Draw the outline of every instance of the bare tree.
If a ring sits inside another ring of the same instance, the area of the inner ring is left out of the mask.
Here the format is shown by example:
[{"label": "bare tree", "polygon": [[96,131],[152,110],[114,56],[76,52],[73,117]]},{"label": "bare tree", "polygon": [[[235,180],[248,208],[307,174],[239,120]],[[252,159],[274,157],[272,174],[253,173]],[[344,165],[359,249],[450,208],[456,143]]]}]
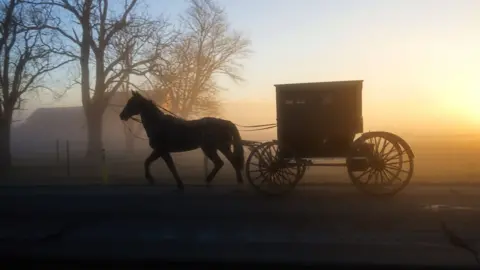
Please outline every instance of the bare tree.
[{"label": "bare tree", "polygon": [[236,31],[232,30],[228,22],[226,12],[212,0],[190,0],[190,6],[184,16],[180,18],[181,36],[174,45],[169,47],[168,59],[162,59],[164,63],[163,67],[155,76],[156,90],[173,111],[183,117],[187,117],[191,115],[212,114],[217,113],[219,108],[218,93],[222,89],[216,82],[215,78],[219,75],[225,75],[236,82],[242,81],[240,60],[249,56],[250,52],[249,48],[250,42],[245,36]]},{"label": "bare tree", "polygon": [[[60,11],[57,22],[49,27],[61,34],[73,46],[62,54],[78,59],[81,67],[81,84],[82,102],[86,116],[88,135],[87,156],[97,155],[103,146],[102,137],[102,118],[111,98],[121,87],[129,75],[144,76],[151,72],[155,66],[155,60],[161,57],[160,53],[170,37],[168,33],[169,25],[165,20],[153,20],[144,12],[138,12],[138,0],[117,1],[99,0],[45,0],[41,3],[54,7]],[[132,60],[128,66],[122,65],[129,54]],[[65,19],[65,14],[68,14],[74,23],[70,25]],[[120,41],[125,45],[120,51],[117,45]]]},{"label": "bare tree", "polygon": [[[134,151],[134,146],[135,138],[133,133],[135,122],[130,119],[127,123],[125,123],[124,129],[126,148],[127,153],[133,153]],[[122,91],[126,94],[126,98],[125,103],[127,102],[129,97],[130,97],[130,90],[129,92],[130,84],[130,74],[128,74],[125,83],[123,84]],[[124,61],[122,69],[123,68],[128,70],[131,64],[132,53],[130,51]],[[121,51],[123,46],[125,46],[125,44],[121,42],[119,42],[118,47]]]},{"label": "bare tree", "polygon": [[47,89],[51,90],[44,82],[44,78],[50,72],[68,63],[70,59],[65,60],[57,57],[56,53],[59,49],[54,46],[56,42],[54,33],[48,29],[47,25],[51,20],[51,9],[19,0],[3,0],[0,4],[0,81],[1,88],[0,97],[0,172],[5,172],[11,165],[10,139],[13,111],[20,109],[26,95],[33,92]]},{"label": "bare tree", "polygon": [[[128,70],[131,65],[133,53],[134,52],[130,49],[134,48],[128,44],[128,35],[124,32],[118,35],[114,41],[117,54],[121,54],[125,50],[129,50],[124,60],[120,63],[121,69]],[[138,125],[136,125],[137,123],[130,119],[124,125],[124,132],[126,148],[127,153],[133,153],[134,151],[135,134],[134,133]],[[115,104],[112,106],[117,106],[120,104],[126,104],[131,95],[129,90],[130,86],[130,74],[127,74],[124,83],[122,84],[121,91],[121,98],[116,99],[119,104]]]}]

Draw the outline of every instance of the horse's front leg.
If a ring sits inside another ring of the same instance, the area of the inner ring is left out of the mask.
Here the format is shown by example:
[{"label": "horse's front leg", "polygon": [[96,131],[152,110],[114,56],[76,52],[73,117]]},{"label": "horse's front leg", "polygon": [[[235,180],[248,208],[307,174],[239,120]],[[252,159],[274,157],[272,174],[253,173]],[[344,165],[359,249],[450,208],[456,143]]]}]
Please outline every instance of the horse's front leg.
[{"label": "horse's front leg", "polygon": [[147,158],[144,163],[145,178],[149,181],[150,185],[153,185],[154,183],[154,179],[151,174],[150,171],[150,167],[151,163],[158,159],[161,155],[160,154],[157,150],[153,150],[152,152]]},{"label": "horse's front leg", "polygon": [[170,153],[162,153],[161,156],[164,160],[167,166],[176,180],[177,186],[179,190],[184,190],[184,185],[178,174],[177,170],[172,157],[171,157]]}]

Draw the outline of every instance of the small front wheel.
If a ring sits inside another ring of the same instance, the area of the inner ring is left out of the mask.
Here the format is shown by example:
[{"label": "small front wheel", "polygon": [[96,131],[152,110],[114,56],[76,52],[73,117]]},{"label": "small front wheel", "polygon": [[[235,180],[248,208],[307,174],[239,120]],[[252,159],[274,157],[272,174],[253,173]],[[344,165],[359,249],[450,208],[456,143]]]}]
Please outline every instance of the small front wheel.
[{"label": "small front wheel", "polygon": [[249,182],[258,191],[267,195],[283,195],[291,192],[302,177],[305,171],[305,164],[291,159],[283,159],[280,157],[278,145],[276,142],[267,142],[260,145],[253,150],[248,157],[246,163],[246,175]]}]

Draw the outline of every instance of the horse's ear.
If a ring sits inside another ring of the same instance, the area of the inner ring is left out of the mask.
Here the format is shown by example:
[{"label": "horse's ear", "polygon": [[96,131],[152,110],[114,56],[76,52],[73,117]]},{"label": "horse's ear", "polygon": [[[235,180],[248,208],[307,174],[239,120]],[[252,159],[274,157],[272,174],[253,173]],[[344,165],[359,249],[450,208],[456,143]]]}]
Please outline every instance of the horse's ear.
[{"label": "horse's ear", "polygon": [[138,94],[136,91],[132,90],[131,89],[132,96],[137,96]]}]

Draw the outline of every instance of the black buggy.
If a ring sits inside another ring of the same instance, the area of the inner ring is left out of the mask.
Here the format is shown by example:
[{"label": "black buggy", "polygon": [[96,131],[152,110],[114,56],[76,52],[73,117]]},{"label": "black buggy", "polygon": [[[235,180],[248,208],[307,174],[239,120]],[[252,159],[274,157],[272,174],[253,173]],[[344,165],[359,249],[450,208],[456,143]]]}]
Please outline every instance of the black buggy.
[{"label": "black buggy", "polygon": [[[289,84],[276,85],[277,140],[262,142],[243,141],[251,151],[246,161],[246,174],[249,181],[258,191],[271,195],[279,195],[289,193],[302,178],[309,166],[346,166],[350,179],[357,188],[366,193],[378,196],[392,196],[408,185],[414,171],[413,152],[405,140],[394,134],[382,131],[363,132],[362,101],[362,81],[343,81]],[[344,159],[343,163],[325,162],[338,158]]]}]

